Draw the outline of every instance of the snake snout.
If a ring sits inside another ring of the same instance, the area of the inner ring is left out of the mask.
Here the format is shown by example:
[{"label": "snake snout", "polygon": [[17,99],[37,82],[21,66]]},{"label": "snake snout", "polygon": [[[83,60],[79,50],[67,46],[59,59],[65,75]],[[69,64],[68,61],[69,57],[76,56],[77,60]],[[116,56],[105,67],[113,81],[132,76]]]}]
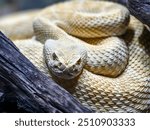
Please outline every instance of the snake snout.
[{"label": "snake snout", "polygon": [[57,77],[63,79],[73,79],[77,77],[81,72],[82,68],[80,67],[82,66],[76,65],[75,64],[70,66],[68,64],[64,64],[60,62],[53,62],[49,61],[48,63],[48,67],[51,73]]}]

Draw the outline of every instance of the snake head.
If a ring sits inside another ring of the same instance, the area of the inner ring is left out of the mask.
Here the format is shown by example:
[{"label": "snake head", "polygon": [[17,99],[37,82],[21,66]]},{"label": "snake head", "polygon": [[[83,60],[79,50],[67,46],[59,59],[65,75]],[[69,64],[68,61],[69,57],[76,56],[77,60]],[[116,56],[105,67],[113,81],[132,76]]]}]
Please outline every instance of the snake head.
[{"label": "snake head", "polygon": [[65,45],[63,46],[57,41],[51,40],[47,40],[44,47],[44,54],[47,66],[48,66],[48,68],[52,74],[59,78],[66,79],[72,79],[78,76],[82,71],[84,64],[85,60],[84,62],[83,55],[82,57],[78,51],[77,50],[79,49],[72,49],[72,47],[71,46],[65,47]]}]

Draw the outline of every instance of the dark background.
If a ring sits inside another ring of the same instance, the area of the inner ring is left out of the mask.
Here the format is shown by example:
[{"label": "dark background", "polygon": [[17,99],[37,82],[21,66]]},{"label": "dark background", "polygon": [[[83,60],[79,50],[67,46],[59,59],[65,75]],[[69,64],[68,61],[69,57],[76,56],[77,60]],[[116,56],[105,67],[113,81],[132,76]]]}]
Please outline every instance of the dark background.
[{"label": "dark background", "polygon": [[66,1],[64,0],[0,0],[0,16],[12,13],[13,12],[19,11],[20,10],[24,10],[36,8],[42,8],[46,6],[50,5],[54,3]]}]

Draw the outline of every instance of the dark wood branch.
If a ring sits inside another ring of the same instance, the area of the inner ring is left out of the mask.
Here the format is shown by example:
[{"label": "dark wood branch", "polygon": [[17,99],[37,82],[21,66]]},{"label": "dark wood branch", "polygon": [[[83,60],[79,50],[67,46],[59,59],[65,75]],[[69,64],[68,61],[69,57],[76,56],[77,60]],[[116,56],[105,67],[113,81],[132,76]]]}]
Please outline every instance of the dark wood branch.
[{"label": "dark wood branch", "polygon": [[0,79],[4,82],[8,84],[9,84],[10,88],[17,96],[21,103],[22,107],[28,108],[31,112],[91,112],[93,111],[83,106],[69,93],[51,79],[50,79],[36,68],[18,49],[15,45],[0,32]]}]

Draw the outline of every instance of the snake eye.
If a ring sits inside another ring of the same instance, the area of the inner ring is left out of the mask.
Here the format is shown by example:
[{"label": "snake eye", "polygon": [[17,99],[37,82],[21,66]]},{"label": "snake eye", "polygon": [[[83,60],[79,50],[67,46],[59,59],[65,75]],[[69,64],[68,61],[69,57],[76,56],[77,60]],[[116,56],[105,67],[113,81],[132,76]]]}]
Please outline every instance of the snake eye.
[{"label": "snake eye", "polygon": [[52,54],[52,59],[54,60],[58,60],[58,58],[55,52],[53,53]]},{"label": "snake eye", "polygon": [[56,65],[54,65],[55,70],[57,68],[59,67]]}]

